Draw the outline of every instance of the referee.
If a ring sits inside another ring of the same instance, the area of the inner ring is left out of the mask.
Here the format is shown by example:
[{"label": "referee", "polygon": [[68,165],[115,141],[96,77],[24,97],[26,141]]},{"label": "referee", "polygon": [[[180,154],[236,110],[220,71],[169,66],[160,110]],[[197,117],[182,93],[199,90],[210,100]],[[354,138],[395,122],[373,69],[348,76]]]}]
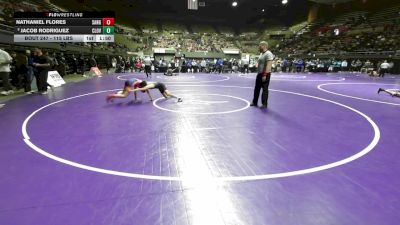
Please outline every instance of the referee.
[{"label": "referee", "polygon": [[146,56],[144,60],[145,68],[145,72],[148,79],[149,76],[149,74],[151,79],[151,68],[152,62],[149,56],[148,56],[147,57]]},{"label": "referee", "polygon": [[268,43],[264,41],[260,42],[259,47],[260,55],[258,61],[258,68],[254,92],[254,97],[251,106],[253,106],[257,107],[258,105],[258,100],[261,88],[263,89],[262,98],[262,104],[261,108],[266,108],[268,103],[268,87],[270,82],[272,61],[274,57],[274,56],[271,51],[268,50]]}]

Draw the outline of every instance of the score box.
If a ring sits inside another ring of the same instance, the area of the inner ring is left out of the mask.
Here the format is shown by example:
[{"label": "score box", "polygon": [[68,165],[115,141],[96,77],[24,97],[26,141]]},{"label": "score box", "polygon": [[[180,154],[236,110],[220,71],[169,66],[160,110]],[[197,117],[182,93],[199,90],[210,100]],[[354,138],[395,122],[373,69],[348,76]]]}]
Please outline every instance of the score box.
[{"label": "score box", "polygon": [[96,41],[94,42],[114,42],[114,35],[94,35],[96,36]]},{"label": "score box", "polygon": [[114,27],[112,26],[103,26],[103,34],[114,34]]},{"label": "score box", "polygon": [[103,24],[101,25],[106,26],[114,26],[115,20],[114,22],[114,18],[103,18]]}]

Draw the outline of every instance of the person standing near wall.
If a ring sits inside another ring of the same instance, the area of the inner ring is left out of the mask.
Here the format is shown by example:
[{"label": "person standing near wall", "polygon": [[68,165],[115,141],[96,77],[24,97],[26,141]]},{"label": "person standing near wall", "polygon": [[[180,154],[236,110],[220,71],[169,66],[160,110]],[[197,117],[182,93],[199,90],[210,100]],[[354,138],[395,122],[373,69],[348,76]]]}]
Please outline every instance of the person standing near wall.
[{"label": "person standing near wall", "polygon": [[42,50],[38,48],[35,48],[34,52],[36,57],[32,65],[36,68],[37,72],[35,76],[36,76],[37,87],[40,94],[47,94],[47,90],[48,84],[47,85],[48,72],[51,68],[51,64],[50,60],[47,56],[43,54]]}]

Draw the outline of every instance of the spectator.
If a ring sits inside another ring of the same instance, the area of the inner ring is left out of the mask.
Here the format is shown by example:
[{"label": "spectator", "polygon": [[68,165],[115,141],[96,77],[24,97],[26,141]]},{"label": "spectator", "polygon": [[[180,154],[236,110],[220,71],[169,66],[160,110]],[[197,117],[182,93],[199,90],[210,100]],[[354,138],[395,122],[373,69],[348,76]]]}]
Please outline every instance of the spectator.
[{"label": "spectator", "polygon": [[89,62],[90,63],[90,67],[97,67],[97,62],[94,55],[92,55]]},{"label": "spectator", "polygon": [[16,52],[12,51],[14,52],[11,52],[12,62],[10,65],[11,73],[10,71],[11,83],[14,87],[17,87],[20,82],[19,81],[17,67]]},{"label": "spectator", "polygon": [[187,72],[190,73],[188,72],[193,72],[192,69],[192,59],[188,59],[186,63]]},{"label": "spectator", "polygon": [[117,60],[114,56],[111,61],[112,66],[114,69],[115,71],[117,64]]},{"label": "spectator", "polygon": [[1,95],[9,95],[14,93],[14,92],[9,81],[9,75],[11,71],[10,66],[10,65],[12,62],[12,58],[7,52],[2,49],[0,49],[0,78],[1,76],[4,91],[1,92]]},{"label": "spectator", "polygon": [[131,62],[129,58],[129,57],[128,55],[125,59],[125,71],[128,71],[128,73],[131,69]]},{"label": "spectator", "polygon": [[61,77],[64,77],[66,74],[67,67],[66,60],[63,53],[61,52],[58,57],[58,62],[59,66],[58,66],[57,70]]},{"label": "spectator", "polygon": [[78,59],[78,73],[79,73],[84,76],[85,76],[86,66],[85,58],[83,54],[82,53]]},{"label": "spectator", "polygon": [[111,60],[109,55],[106,55],[106,66],[107,74],[108,74],[111,67],[112,67]]},{"label": "spectator", "polygon": [[144,68],[147,78],[150,76],[151,79],[151,68],[152,64],[151,60],[149,56],[147,56],[144,58],[145,70]]},{"label": "spectator", "polygon": [[135,69],[135,61],[134,57],[130,57],[129,59],[131,67],[131,71],[132,73]]},{"label": "spectator", "polygon": [[221,73],[223,68],[224,60],[220,58],[220,59],[217,60],[216,65],[216,69],[220,75],[220,73]]},{"label": "spectator", "polygon": [[191,64],[192,66],[192,73],[197,73],[198,72],[197,69],[198,71],[198,66],[196,60],[192,60]]},{"label": "spectator", "polygon": [[343,60],[341,64],[341,71],[347,71],[348,64],[347,60]]},{"label": "spectator", "polygon": [[389,71],[387,72],[392,73],[392,71],[394,67],[394,63],[395,62],[391,61],[387,63],[389,63]]},{"label": "spectator", "polygon": [[43,53],[41,49],[37,48],[34,49],[35,54],[35,58],[33,64],[33,65],[36,69],[37,73],[36,72],[36,77],[38,92],[42,94],[47,94],[47,87],[49,86],[47,82],[48,75],[48,71],[49,71],[51,67],[51,63],[49,58],[45,55]]},{"label": "spectator", "polygon": [[51,68],[53,71],[57,70],[58,72],[59,63],[55,52],[51,53],[53,54],[50,54],[49,58],[51,61]]},{"label": "spectator", "polygon": [[77,74],[78,72],[79,62],[75,55],[73,53],[71,57],[72,64],[73,74]]},{"label": "spectator", "polygon": [[24,90],[26,94],[31,94],[32,92],[31,87],[32,79],[33,81],[34,71],[33,65],[34,59],[34,53],[29,50],[26,50],[26,55],[28,60],[28,64],[26,76],[24,80],[23,81]]},{"label": "spectator", "polygon": [[207,65],[205,59],[203,58],[200,64],[200,69],[201,67],[200,72],[204,72],[206,68]]},{"label": "spectator", "polygon": [[137,57],[135,64],[135,70],[136,72],[140,72],[142,67],[142,63],[140,59],[138,58]]},{"label": "spectator", "polygon": [[21,87],[26,85],[24,85],[27,76],[28,68],[28,58],[25,51],[20,51],[17,53],[16,60],[16,72],[18,80],[18,82],[16,85],[17,89],[23,88]]}]

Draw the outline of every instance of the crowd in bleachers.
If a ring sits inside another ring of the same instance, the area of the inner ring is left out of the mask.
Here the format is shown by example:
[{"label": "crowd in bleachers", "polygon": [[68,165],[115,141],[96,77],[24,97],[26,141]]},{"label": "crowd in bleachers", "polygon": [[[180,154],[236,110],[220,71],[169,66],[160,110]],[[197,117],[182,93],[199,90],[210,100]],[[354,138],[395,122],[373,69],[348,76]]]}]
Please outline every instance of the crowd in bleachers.
[{"label": "crowd in bleachers", "polygon": [[208,73],[224,73],[241,72],[239,71],[248,72],[255,72],[255,65],[253,64],[249,66],[249,62],[246,62],[242,60],[233,58],[229,59],[218,58],[214,59],[201,59],[180,57],[164,58],[155,58],[147,56],[146,57],[126,58],[127,59],[121,58],[121,65],[118,69],[118,64],[117,66],[116,73],[125,72],[144,72],[146,64],[146,58],[148,58],[149,62],[148,66],[150,66],[152,72],[166,73],[170,70],[175,72],[173,73],[195,73],[199,72]]},{"label": "crowd in bleachers", "polygon": [[[364,51],[389,51],[395,49],[400,43],[398,36],[400,32],[400,13],[394,9],[383,13],[378,13],[371,15],[365,12],[354,12],[350,15],[340,16],[333,21],[320,24],[307,33],[283,39],[277,48],[274,49],[275,54],[282,54],[295,55],[317,53],[330,53]],[[116,26],[115,32],[126,36],[131,41],[137,44],[134,49],[130,49],[126,44],[116,43],[109,44],[91,43],[73,43],[78,45],[100,49],[122,51],[142,51],[151,49],[151,47],[170,48],[174,48],[180,51],[185,51],[194,52],[199,51],[220,52],[225,48],[239,48],[243,51],[248,51],[250,47],[236,42],[226,34],[211,30],[206,33],[190,33],[184,30],[169,32],[159,32],[156,26],[147,27],[143,27],[135,33]],[[34,2],[22,1],[0,0],[0,23],[9,25],[13,25],[13,13],[17,11],[61,11],[62,9],[48,3],[38,4]],[[244,35],[239,41],[258,41],[259,36]],[[166,27],[166,31],[178,29]],[[334,30],[338,30],[340,34],[336,35]],[[355,30],[360,30],[360,33],[351,32]],[[362,29],[374,29],[362,32]],[[144,35],[150,37],[145,40]],[[180,34],[173,34],[177,32]]]},{"label": "crowd in bleachers", "polygon": [[324,35],[319,35],[307,34],[282,40],[282,42],[275,49],[276,54],[293,55],[304,55],[316,53],[323,53],[327,54],[355,52],[373,52],[394,51],[399,49],[400,43],[399,34],[400,36],[400,29],[393,29],[380,32],[365,32],[347,35],[343,34],[335,35],[333,31]]},{"label": "crowd in bleachers", "polygon": [[373,19],[366,13],[361,13],[356,16],[346,17],[342,19],[337,19],[331,22],[321,23],[311,28],[309,32],[283,39],[279,45],[274,49],[277,54],[286,55],[304,55],[318,53],[332,54],[333,53],[364,52],[375,52],[394,51],[399,50],[400,42],[399,36],[400,34],[400,14],[397,10],[391,17],[383,16],[381,20]]},{"label": "crowd in bleachers", "polygon": [[198,33],[193,34],[185,33],[179,34],[175,34],[163,34],[156,37],[153,43],[153,47],[162,48],[174,48],[179,51],[197,52],[201,51],[214,52],[222,52],[222,49],[227,48],[237,48],[234,43],[230,40],[224,35],[220,35],[215,33],[197,34]]},{"label": "crowd in bleachers", "polygon": [[12,26],[14,22],[13,19],[14,12],[21,12],[34,11],[32,12],[48,11],[47,9],[41,6],[23,1],[22,1],[1,0],[0,1],[0,23],[7,25]]},{"label": "crowd in bleachers", "polygon": [[[379,55],[389,58],[400,54],[400,14],[398,10],[393,10],[389,17],[386,12],[379,12],[373,15],[363,12],[353,12],[351,16],[343,16],[329,22],[319,22],[309,28],[308,32],[303,32],[297,35],[282,39],[279,44],[271,49],[276,54],[286,58],[286,61],[278,63],[286,64],[285,66],[279,65],[280,68],[292,68],[291,71],[355,71],[373,73],[379,73],[384,60],[374,60],[372,55]],[[362,60],[354,58],[347,61],[342,58],[353,58],[350,56],[362,54],[373,58]],[[316,59],[315,56],[333,56],[338,59]],[[387,70],[393,69],[393,60],[389,60],[390,68]],[[387,16],[376,16],[383,13]],[[342,63],[347,66],[342,67]]]}]

